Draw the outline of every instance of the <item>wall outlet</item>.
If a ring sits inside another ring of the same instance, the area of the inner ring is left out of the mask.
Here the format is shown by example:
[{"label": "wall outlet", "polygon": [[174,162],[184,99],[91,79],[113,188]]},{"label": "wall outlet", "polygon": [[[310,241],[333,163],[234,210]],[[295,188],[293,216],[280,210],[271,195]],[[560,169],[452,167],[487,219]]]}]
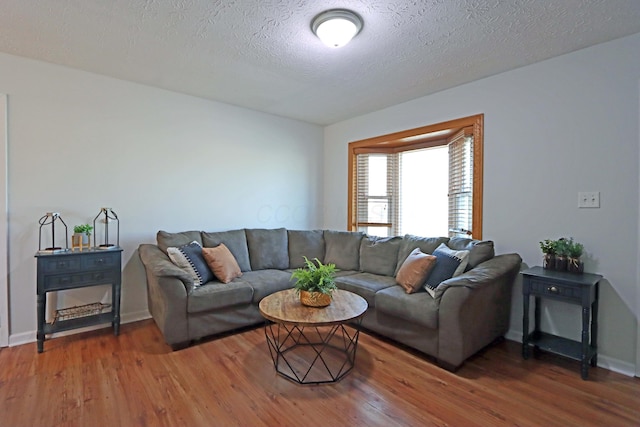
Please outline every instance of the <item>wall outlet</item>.
[{"label": "wall outlet", "polygon": [[578,208],[600,208],[600,192],[578,192]]}]

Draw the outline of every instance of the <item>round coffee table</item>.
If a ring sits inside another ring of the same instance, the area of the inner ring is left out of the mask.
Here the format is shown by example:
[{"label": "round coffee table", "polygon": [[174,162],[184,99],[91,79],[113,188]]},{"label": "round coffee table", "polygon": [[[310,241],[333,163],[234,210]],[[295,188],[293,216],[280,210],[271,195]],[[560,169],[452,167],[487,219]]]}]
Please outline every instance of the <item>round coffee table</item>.
[{"label": "round coffee table", "polygon": [[276,372],[286,378],[301,384],[313,384],[337,382],[350,372],[354,366],[359,333],[358,328],[346,328],[345,323],[354,321],[358,326],[368,306],[365,299],[354,293],[342,290],[333,291],[331,304],[323,308],[307,307],[300,303],[298,294],[293,288],[272,294],[262,299],[259,305],[260,312],[267,321],[265,325],[265,335]]}]

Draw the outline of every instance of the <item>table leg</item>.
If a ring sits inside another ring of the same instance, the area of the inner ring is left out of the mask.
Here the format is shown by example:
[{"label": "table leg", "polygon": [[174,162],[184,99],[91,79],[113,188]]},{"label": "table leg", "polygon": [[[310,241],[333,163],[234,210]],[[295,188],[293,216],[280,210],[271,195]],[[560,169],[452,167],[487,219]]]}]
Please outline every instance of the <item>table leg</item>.
[{"label": "table leg", "polygon": [[46,294],[38,294],[37,297],[37,349],[38,353],[42,353],[44,344],[45,336],[44,332],[45,318]]},{"label": "table leg", "polygon": [[583,380],[586,380],[588,376],[589,362],[589,322],[591,313],[589,308],[591,307],[587,306],[582,308],[582,339],[581,344],[582,344],[581,367],[581,376]]},{"label": "table leg", "polygon": [[525,360],[529,358],[530,353],[529,344],[528,346],[529,338],[529,311],[530,297],[528,293],[523,296],[523,327],[522,350],[522,355]]},{"label": "table leg", "polygon": [[598,327],[598,312],[599,290],[599,283],[596,283],[595,288],[595,299],[592,304],[591,317],[591,346],[594,350],[594,354],[591,360],[591,366],[596,367],[597,365],[597,349]]},{"label": "table leg", "polygon": [[114,332],[114,335],[118,336],[120,327],[120,311],[121,289],[121,283],[119,282],[112,285],[112,299],[113,319],[112,323]]}]

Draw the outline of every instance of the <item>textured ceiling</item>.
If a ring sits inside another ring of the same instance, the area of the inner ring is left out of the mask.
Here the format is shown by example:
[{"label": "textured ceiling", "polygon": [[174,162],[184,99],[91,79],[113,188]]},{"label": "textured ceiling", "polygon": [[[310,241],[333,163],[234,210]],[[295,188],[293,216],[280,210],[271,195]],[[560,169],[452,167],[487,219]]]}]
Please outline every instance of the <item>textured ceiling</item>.
[{"label": "textured ceiling", "polygon": [[[640,32],[640,0],[341,0],[0,0],[0,51],[62,65],[319,124],[329,124],[511,69],[634,33]],[[349,45],[339,49],[328,49],[310,31],[310,21],[317,14],[330,8],[349,8],[363,17],[364,29]]]}]

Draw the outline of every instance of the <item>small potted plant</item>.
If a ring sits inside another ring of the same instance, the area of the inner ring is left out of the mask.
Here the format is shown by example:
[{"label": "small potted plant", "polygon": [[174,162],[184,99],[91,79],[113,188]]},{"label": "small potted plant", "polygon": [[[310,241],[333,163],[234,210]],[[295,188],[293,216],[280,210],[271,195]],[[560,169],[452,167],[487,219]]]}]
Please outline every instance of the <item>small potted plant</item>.
[{"label": "small potted plant", "polygon": [[555,261],[556,245],[557,241],[549,239],[546,239],[540,242],[540,247],[543,253],[543,269],[555,269]]},{"label": "small potted plant", "polygon": [[324,264],[317,258],[314,259],[315,263],[304,256],[305,266],[297,269],[291,274],[292,279],[297,279],[294,288],[299,293],[301,304],[314,307],[324,307],[330,305],[332,292],[337,289],[335,282],[335,273],[337,270],[335,264]]},{"label": "small potted plant", "polygon": [[569,240],[568,253],[568,257],[567,268],[569,272],[576,273],[583,273],[584,269],[584,264],[580,257],[582,256],[584,249],[584,245],[580,243],[576,242],[575,243],[572,238]]},{"label": "small potted plant", "polygon": [[83,246],[89,246],[89,238],[93,229],[92,225],[86,224],[74,225],[74,244],[76,240]]},{"label": "small potted plant", "polygon": [[563,238],[556,240],[555,251],[555,270],[560,271],[566,271],[567,269],[568,258],[570,243],[569,239]]}]

